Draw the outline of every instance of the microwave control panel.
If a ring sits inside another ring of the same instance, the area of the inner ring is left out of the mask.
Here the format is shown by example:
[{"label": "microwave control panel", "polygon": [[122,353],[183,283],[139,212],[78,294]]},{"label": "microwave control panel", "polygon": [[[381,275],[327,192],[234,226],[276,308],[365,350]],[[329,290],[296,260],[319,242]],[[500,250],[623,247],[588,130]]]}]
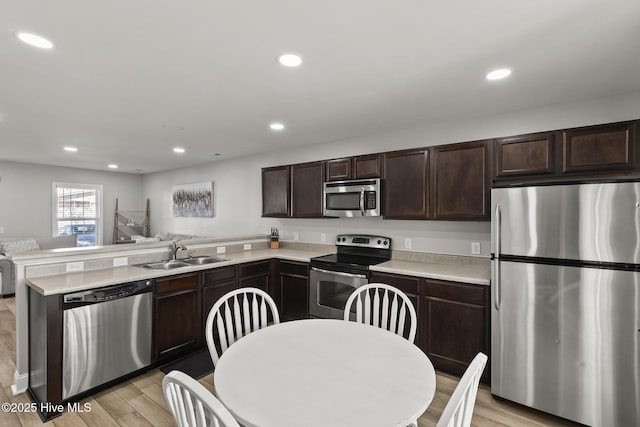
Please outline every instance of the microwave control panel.
[{"label": "microwave control panel", "polygon": [[364,199],[365,209],[368,210],[376,209],[377,208],[376,203],[376,192],[374,191],[365,191],[364,194],[365,198]]}]

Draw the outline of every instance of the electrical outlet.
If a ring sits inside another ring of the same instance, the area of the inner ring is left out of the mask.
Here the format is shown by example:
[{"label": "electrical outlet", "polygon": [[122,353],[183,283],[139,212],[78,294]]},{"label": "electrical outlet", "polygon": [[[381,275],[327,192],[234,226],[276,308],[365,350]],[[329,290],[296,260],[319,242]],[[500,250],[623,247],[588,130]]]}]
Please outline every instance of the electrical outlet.
[{"label": "electrical outlet", "polygon": [[66,264],[66,271],[67,273],[74,272],[83,271],[84,267],[84,262],[80,261],[78,262],[71,262]]},{"label": "electrical outlet", "polygon": [[326,233],[321,233],[320,235],[320,239],[321,243],[326,243]]},{"label": "electrical outlet", "polygon": [[479,255],[481,252],[481,246],[480,242],[471,242],[471,254],[474,255]]},{"label": "electrical outlet", "polygon": [[408,238],[405,238],[405,249],[411,249],[412,247],[412,239]]},{"label": "electrical outlet", "polygon": [[4,234],[4,227],[2,226],[0,226],[0,234]]},{"label": "electrical outlet", "polygon": [[299,236],[298,232],[293,232],[293,239],[294,241],[298,241],[299,237]]},{"label": "electrical outlet", "polygon": [[225,246],[221,246],[216,248],[217,252],[217,254],[222,254],[226,252],[226,248]]},{"label": "electrical outlet", "polygon": [[251,250],[252,247],[250,243],[246,244],[244,244],[243,248],[246,252],[246,250]]},{"label": "electrical outlet", "polygon": [[126,257],[119,257],[113,259],[113,267],[123,266],[127,266],[128,264],[128,258]]}]

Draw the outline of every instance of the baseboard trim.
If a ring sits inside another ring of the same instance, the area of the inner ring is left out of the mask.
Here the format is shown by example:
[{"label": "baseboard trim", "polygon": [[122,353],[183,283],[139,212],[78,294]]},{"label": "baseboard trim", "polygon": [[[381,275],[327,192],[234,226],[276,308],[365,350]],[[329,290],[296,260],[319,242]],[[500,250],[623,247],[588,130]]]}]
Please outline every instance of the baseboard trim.
[{"label": "baseboard trim", "polygon": [[18,371],[15,371],[14,376],[14,383],[11,387],[11,391],[14,396],[23,393],[27,391],[28,385],[28,381],[29,377],[28,374],[19,374]]}]

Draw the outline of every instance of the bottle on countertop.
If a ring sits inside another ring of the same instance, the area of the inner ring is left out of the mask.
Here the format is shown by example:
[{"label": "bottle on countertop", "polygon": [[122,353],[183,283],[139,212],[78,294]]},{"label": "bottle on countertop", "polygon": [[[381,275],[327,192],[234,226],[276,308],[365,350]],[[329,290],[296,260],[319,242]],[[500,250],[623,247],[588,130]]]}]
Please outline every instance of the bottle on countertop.
[{"label": "bottle on countertop", "polygon": [[272,226],[271,230],[270,247],[272,249],[278,249],[279,247],[279,233],[277,228]]}]

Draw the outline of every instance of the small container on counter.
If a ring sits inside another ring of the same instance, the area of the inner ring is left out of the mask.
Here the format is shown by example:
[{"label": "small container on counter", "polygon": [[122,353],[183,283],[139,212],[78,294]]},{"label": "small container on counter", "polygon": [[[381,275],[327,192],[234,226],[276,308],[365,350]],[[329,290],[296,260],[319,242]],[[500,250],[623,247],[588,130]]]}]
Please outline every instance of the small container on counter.
[{"label": "small container on counter", "polygon": [[270,246],[271,249],[278,249],[279,247],[279,233],[277,228],[276,227],[272,227],[271,229]]}]

